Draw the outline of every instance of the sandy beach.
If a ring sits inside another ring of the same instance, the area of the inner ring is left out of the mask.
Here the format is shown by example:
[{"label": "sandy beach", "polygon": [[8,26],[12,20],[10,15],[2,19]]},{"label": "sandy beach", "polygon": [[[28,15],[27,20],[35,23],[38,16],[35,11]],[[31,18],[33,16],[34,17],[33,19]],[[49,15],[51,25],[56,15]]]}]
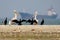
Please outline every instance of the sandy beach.
[{"label": "sandy beach", "polygon": [[19,32],[21,31],[24,32],[22,31],[29,32],[34,29],[34,31],[38,32],[36,31],[43,32],[60,32],[60,25],[0,25],[0,32],[14,32],[12,31]]},{"label": "sandy beach", "polygon": [[60,40],[60,25],[19,25],[21,26],[15,25],[0,25],[0,40]]}]

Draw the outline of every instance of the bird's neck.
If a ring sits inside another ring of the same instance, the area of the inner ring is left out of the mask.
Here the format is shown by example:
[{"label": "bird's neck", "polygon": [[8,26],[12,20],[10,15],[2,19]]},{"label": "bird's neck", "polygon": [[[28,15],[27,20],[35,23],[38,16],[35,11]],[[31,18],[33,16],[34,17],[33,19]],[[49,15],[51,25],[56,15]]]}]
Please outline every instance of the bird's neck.
[{"label": "bird's neck", "polygon": [[15,14],[14,17],[15,18],[17,19],[17,14]]},{"label": "bird's neck", "polygon": [[35,14],[34,20],[36,20],[38,22],[37,16]]},{"label": "bird's neck", "polygon": [[17,19],[17,14],[14,14],[14,17],[11,19],[13,20]]},{"label": "bird's neck", "polygon": [[34,19],[37,19],[35,15]]}]

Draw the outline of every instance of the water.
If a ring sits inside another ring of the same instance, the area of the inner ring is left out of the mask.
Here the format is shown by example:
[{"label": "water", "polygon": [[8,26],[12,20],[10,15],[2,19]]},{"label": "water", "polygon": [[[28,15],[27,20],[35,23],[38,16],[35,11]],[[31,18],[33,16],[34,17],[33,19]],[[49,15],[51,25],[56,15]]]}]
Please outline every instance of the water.
[{"label": "water", "polygon": [[[44,19],[44,25],[60,25],[60,19]],[[41,21],[40,20],[40,22],[41,22]]]},{"label": "water", "polygon": [[[44,25],[60,25],[60,19],[44,19]],[[4,20],[5,19],[0,19],[0,25],[2,25]],[[22,24],[25,25],[29,25],[31,23],[27,23],[23,22]],[[39,23],[37,24],[41,25],[40,24],[42,20],[43,19],[39,19]],[[8,21],[9,23],[9,18]]]}]

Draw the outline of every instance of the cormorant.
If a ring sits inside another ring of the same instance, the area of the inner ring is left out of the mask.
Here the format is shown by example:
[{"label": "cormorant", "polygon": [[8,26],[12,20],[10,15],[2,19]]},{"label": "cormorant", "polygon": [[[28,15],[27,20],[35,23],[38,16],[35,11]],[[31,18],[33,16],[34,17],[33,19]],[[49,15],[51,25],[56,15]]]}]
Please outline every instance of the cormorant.
[{"label": "cormorant", "polygon": [[44,24],[44,20],[43,18],[40,25],[43,25]]},{"label": "cormorant", "polygon": [[6,19],[4,21],[4,25],[7,25],[7,16]]}]

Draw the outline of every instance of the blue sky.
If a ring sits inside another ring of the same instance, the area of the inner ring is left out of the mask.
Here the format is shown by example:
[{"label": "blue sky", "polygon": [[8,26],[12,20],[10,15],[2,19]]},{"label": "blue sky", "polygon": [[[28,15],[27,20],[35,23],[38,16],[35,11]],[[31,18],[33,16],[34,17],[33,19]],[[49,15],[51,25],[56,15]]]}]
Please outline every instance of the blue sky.
[{"label": "blue sky", "polygon": [[4,17],[2,18],[6,17],[11,18],[13,15],[13,10],[15,9],[19,12],[23,12],[23,10],[24,8],[26,13],[27,12],[33,14],[35,9],[36,10],[37,10],[39,14],[45,14],[43,15],[47,14],[48,9],[49,9],[52,5],[58,15],[58,19],[60,16],[60,0],[0,0],[0,17]]}]

